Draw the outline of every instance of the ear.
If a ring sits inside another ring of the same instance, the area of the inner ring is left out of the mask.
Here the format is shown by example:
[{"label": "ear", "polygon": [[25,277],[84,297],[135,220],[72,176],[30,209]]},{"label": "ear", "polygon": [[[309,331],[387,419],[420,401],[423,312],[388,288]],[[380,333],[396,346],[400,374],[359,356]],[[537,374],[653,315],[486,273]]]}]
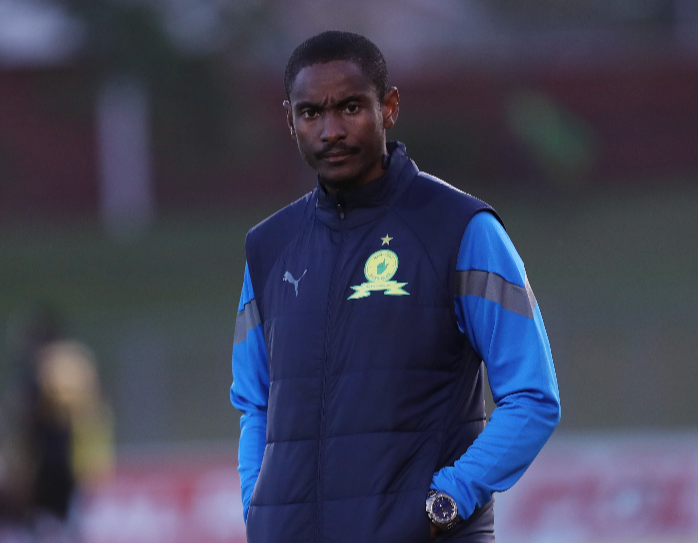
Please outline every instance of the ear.
[{"label": "ear", "polygon": [[397,120],[399,112],[399,95],[396,87],[391,87],[384,96],[381,104],[381,108],[383,119],[383,125],[385,129],[389,129],[393,127]]},{"label": "ear", "polygon": [[283,103],[283,105],[286,110],[286,118],[288,127],[290,131],[291,137],[296,141],[296,133],[294,125],[291,105],[289,101],[285,100]]}]

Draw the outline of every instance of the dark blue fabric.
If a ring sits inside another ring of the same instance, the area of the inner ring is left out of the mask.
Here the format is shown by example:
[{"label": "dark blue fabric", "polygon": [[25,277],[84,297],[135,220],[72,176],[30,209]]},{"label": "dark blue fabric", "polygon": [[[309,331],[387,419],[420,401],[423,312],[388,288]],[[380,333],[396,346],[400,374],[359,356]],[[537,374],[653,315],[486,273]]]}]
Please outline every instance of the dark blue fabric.
[{"label": "dark blue fabric", "polygon": [[[429,525],[423,506],[434,472],[458,460],[485,426],[482,362],[458,327],[454,304],[456,262],[463,233],[474,213],[491,208],[480,201],[432,178],[421,176],[400,145],[392,145],[390,166],[383,177],[339,198],[328,195],[320,188],[251,229],[246,242],[248,266],[266,342],[270,381],[267,417],[267,444],[247,519],[249,543],[338,542],[354,543],[372,541],[403,543],[428,541]],[[400,261],[392,280],[403,284],[408,295],[388,295],[376,290],[364,298],[348,299],[366,281],[365,266],[371,254],[381,250],[392,250]],[[467,533],[490,533],[493,516],[476,511],[473,522],[460,523],[448,536],[448,541],[467,541]]]}]

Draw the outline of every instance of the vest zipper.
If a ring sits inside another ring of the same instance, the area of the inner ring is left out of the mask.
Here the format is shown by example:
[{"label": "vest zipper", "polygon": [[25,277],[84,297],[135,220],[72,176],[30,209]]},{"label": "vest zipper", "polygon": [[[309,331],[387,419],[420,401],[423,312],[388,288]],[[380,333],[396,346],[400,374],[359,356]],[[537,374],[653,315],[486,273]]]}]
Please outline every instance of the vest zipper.
[{"label": "vest zipper", "polygon": [[[317,543],[322,543],[321,533],[322,521],[322,450],[325,413],[326,387],[329,360],[330,358],[330,347],[332,343],[330,340],[333,314],[333,305],[334,291],[338,267],[345,242],[345,229],[343,221],[341,227],[341,242],[334,265],[332,275],[328,296],[327,315],[325,337],[325,356],[323,368],[323,376],[321,394],[321,412],[318,439],[318,457],[317,496]],[[344,211],[341,203],[337,202],[337,207],[340,214],[340,218],[344,220]]]}]

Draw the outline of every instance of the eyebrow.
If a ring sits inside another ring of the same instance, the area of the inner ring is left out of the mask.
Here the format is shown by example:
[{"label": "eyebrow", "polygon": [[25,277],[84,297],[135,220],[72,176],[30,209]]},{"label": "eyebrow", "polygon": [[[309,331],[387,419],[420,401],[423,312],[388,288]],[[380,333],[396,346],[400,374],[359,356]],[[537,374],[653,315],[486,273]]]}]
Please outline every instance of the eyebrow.
[{"label": "eyebrow", "polygon": [[347,97],[343,99],[336,104],[335,103],[335,107],[340,108],[352,102],[354,102],[361,101],[365,99],[365,95],[361,94],[356,94]]},{"label": "eyebrow", "polygon": [[[363,101],[366,99],[366,95],[362,94],[355,94],[344,98],[332,106],[336,108],[341,108],[352,102]],[[295,104],[293,108],[298,111],[308,108],[316,110],[321,110],[326,109],[321,105],[313,102],[307,101],[302,101]]]}]

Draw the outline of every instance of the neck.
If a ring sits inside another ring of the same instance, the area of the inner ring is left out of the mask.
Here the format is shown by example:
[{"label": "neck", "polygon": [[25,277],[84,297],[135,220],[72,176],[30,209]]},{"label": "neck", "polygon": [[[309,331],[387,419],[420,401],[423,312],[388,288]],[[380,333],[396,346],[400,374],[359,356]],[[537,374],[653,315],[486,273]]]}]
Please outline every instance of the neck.
[{"label": "neck", "polygon": [[380,168],[373,168],[364,175],[350,180],[337,182],[328,180],[320,176],[318,178],[321,185],[326,193],[333,195],[349,192],[383,176],[390,163],[390,155],[386,153],[381,157]]}]

